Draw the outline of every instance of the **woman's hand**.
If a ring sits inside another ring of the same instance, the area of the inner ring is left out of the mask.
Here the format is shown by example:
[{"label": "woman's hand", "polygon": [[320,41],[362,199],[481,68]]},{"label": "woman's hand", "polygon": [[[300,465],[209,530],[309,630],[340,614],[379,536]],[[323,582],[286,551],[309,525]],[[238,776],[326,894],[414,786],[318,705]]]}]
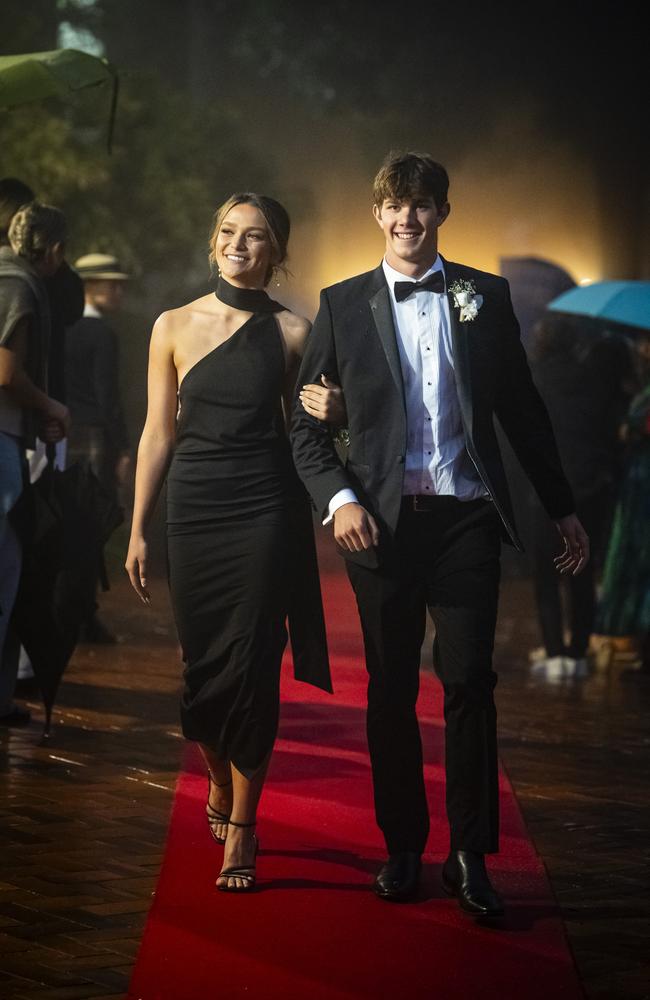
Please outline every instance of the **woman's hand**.
[{"label": "woman's hand", "polygon": [[335,383],[331,382],[324,374],[320,376],[322,385],[314,384],[308,384],[302,387],[299,397],[305,410],[313,417],[337,427],[345,427],[347,423],[347,414],[342,388]]},{"label": "woman's hand", "polygon": [[146,570],[147,562],[147,543],[143,537],[132,536],[130,540],[125,564],[125,568],[129,576],[131,584],[138,595],[146,605],[150,605],[151,601],[147,586]]},{"label": "woman's hand", "polygon": [[45,423],[56,421],[60,426],[61,430],[61,437],[66,437],[70,429],[71,421],[71,416],[68,407],[56,400],[50,398],[49,402],[44,414]]},{"label": "woman's hand", "polygon": [[62,425],[58,420],[51,418],[47,418],[42,421],[38,432],[38,436],[44,443],[49,444],[51,443],[56,444],[65,437]]},{"label": "woman's hand", "polygon": [[38,433],[39,438],[45,443],[57,443],[67,436],[70,428],[71,419],[69,410],[65,405],[49,397],[42,412],[41,424]]},{"label": "woman's hand", "polygon": [[118,486],[124,488],[127,483],[131,468],[131,459],[129,453],[123,453],[117,460],[115,467],[115,476]]}]

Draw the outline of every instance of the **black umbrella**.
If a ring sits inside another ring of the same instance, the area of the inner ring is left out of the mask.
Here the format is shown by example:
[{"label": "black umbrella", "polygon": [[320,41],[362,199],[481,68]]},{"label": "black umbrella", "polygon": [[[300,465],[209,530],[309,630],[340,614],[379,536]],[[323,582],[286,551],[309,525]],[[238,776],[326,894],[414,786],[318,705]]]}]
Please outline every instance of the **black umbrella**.
[{"label": "black umbrella", "polygon": [[111,533],[123,520],[123,513],[114,498],[105,491],[92,471],[86,465],[74,464],[64,471],[54,468],[53,447],[48,446],[48,464],[40,478],[25,489],[11,516],[23,543],[23,567],[12,618],[12,627],[30,658],[41,692],[46,713],[45,735],[49,735],[52,710],[61,678],[78,640],[81,623],[91,615],[94,609],[92,597],[97,576],[105,576],[103,565],[103,548]]}]

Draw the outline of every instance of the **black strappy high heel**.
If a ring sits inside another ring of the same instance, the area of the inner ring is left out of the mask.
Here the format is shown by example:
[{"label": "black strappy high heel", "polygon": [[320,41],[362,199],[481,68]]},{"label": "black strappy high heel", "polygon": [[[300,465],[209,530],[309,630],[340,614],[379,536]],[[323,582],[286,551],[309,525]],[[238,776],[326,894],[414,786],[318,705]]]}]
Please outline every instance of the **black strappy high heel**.
[{"label": "black strappy high heel", "polygon": [[[244,881],[245,885],[238,887],[230,887],[227,885],[217,885],[218,890],[226,892],[248,892],[255,888],[256,881],[256,864],[247,866],[223,868],[218,877],[235,877]],[[239,828],[250,828],[256,826],[256,822],[248,823],[240,823],[230,820],[230,825]],[[259,846],[259,842],[257,837],[253,835],[255,846],[255,858],[257,857]]]},{"label": "black strappy high heel", "polygon": [[217,835],[216,830],[217,826],[222,825],[228,825],[230,819],[229,815],[213,808],[210,804],[209,798],[212,784],[219,788],[226,787],[233,784],[231,779],[223,783],[219,783],[215,781],[210,771],[208,769],[208,780],[209,784],[208,797],[208,801],[206,805],[206,813],[211,835],[216,842],[223,845],[226,838]]}]

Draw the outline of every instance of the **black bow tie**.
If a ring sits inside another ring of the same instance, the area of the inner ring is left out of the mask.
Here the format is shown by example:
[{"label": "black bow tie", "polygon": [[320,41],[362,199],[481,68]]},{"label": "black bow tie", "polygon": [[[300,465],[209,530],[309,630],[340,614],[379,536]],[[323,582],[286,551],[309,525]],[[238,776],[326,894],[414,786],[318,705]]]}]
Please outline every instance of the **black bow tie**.
[{"label": "black bow tie", "polygon": [[420,282],[400,281],[395,282],[394,287],[394,293],[397,302],[401,302],[414,292],[422,290],[440,293],[444,293],[445,289],[445,280],[443,270],[437,270]]}]

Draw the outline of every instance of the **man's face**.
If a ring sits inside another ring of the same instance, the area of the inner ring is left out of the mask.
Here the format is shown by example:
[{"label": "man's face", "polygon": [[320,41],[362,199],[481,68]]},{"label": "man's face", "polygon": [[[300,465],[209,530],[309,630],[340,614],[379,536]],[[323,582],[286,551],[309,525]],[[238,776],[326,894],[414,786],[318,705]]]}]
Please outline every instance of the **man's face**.
[{"label": "man's face", "polygon": [[86,302],[95,307],[98,311],[110,313],[118,310],[121,306],[124,294],[124,282],[121,280],[117,280],[103,279],[105,280],[88,281],[85,285],[85,294]]},{"label": "man's face", "polygon": [[386,242],[386,259],[389,265],[406,274],[416,277],[426,271],[437,258],[437,237],[438,229],[448,216],[450,209],[449,202],[438,208],[432,196],[420,195],[403,199],[391,198],[385,199],[381,206],[374,205],[373,212],[376,220],[383,232]]}]

